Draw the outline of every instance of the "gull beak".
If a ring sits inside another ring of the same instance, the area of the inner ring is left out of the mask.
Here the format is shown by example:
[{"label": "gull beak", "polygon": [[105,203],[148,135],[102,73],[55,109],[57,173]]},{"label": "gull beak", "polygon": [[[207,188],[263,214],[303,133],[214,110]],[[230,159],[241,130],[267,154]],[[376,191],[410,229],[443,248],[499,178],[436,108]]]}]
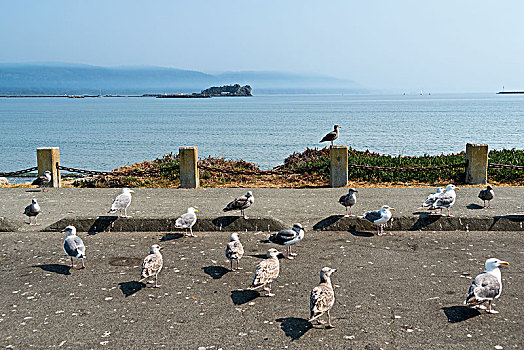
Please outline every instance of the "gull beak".
[{"label": "gull beak", "polygon": [[199,212],[199,210],[197,209],[195,209],[195,212]]},{"label": "gull beak", "polygon": [[134,190],[130,190],[130,193],[134,193]]},{"label": "gull beak", "polygon": [[397,209],[393,208],[391,208],[389,209],[395,211]]},{"label": "gull beak", "polygon": [[337,272],[337,269],[332,269],[332,272]]},{"label": "gull beak", "polygon": [[505,261],[502,261],[498,264],[502,265],[506,265],[509,266],[510,264],[509,263]]},{"label": "gull beak", "polygon": [[460,190],[460,188],[458,187],[456,187],[455,190]]}]

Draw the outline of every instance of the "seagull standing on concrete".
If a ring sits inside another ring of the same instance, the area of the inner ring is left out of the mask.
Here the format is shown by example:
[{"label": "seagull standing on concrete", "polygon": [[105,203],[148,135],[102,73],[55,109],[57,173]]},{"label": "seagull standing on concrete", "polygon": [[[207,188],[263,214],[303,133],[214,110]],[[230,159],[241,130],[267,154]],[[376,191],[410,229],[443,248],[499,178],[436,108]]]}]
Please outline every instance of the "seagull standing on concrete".
[{"label": "seagull standing on concrete", "polygon": [[255,273],[252,283],[251,290],[255,290],[261,287],[268,292],[267,296],[271,297],[275,295],[271,293],[271,284],[279,275],[279,262],[278,257],[279,251],[273,248],[272,248],[267,251],[268,258],[260,262],[257,267]]},{"label": "seagull standing on concrete", "polygon": [[267,241],[277,244],[286,246],[286,257],[289,259],[293,259],[298,254],[294,253],[291,253],[291,245],[300,242],[303,238],[305,233],[303,228],[301,224],[295,223],[292,228],[280,230],[276,234],[272,234],[268,237]]},{"label": "seagull standing on concrete", "polygon": [[492,304],[493,300],[499,298],[502,291],[502,287],[501,272],[498,266],[505,265],[509,265],[509,263],[495,258],[491,258],[486,260],[485,264],[486,270],[480,274],[476,276],[470,287],[464,302],[465,305],[472,305],[475,307],[486,309],[481,304],[488,300],[489,306],[487,313],[499,313],[496,311],[492,310]]},{"label": "seagull standing on concrete", "polygon": [[424,202],[421,206],[421,208],[428,208],[428,209],[432,207],[436,201],[439,195],[444,192],[444,188],[440,187],[439,186],[436,190],[436,192],[429,194]]},{"label": "seagull standing on concrete", "polygon": [[333,146],[333,141],[337,139],[339,135],[339,131],[337,130],[341,127],[338,125],[334,125],[334,130],[330,132],[323,137],[319,143],[327,141],[329,141],[331,142],[331,146]]},{"label": "seagull standing on concrete", "polygon": [[[244,254],[244,249],[240,241],[237,233],[232,233],[230,237],[230,242],[228,242],[225,250],[225,254],[231,265],[230,269],[231,271],[240,270],[239,264],[239,260],[241,259]],[[233,269],[233,260],[237,261],[236,262],[236,269]]]},{"label": "seagull standing on concrete", "polygon": [[[155,283],[154,287],[156,288],[160,287],[157,282],[158,278],[158,275],[161,270],[163,266],[163,260],[162,256],[160,252],[161,247],[157,244],[155,244],[150,247],[150,253],[144,260],[142,264],[141,271],[141,278],[138,282],[142,282],[147,279],[154,276],[155,278]],[[152,280],[147,282],[152,283]]]},{"label": "seagull standing on concrete", "polygon": [[248,219],[249,218],[245,215],[244,210],[250,207],[254,202],[254,197],[251,191],[248,191],[246,195],[237,198],[232,201],[226,205],[226,207],[222,210],[225,212],[235,210],[240,210],[242,215],[244,219]]},{"label": "seagull standing on concrete", "polygon": [[430,208],[431,210],[440,209],[440,215],[442,215],[442,209],[446,208],[448,211],[448,217],[452,216],[450,213],[450,209],[454,204],[456,200],[456,194],[455,190],[459,190],[459,188],[452,184],[446,185],[446,191],[438,195],[436,200]]},{"label": "seagull standing on concrete", "polygon": [[[335,300],[334,292],[330,277],[337,270],[325,266],[320,272],[320,284],[311,291],[310,298],[310,317],[309,322],[319,319],[324,313],[327,313],[328,322],[326,328],[335,328],[331,323],[330,314],[330,310],[334,304]],[[322,320],[318,320],[318,324],[325,324],[326,322]]]},{"label": "seagull standing on concrete", "polygon": [[63,247],[64,251],[71,259],[71,263],[70,267],[73,268],[74,266],[73,257],[82,259],[82,265],[80,269],[85,269],[84,259],[86,258],[85,250],[85,246],[81,238],[76,235],[76,230],[75,226],[68,226],[61,232],[65,232],[66,234]]},{"label": "seagull standing on concrete", "polygon": [[[349,188],[348,194],[342,195],[339,199],[339,203],[344,206],[345,206],[346,210],[346,214],[345,217],[349,217],[354,216],[351,212],[351,208],[356,202],[356,193],[358,193],[358,191],[357,190],[353,188]],[[349,215],[348,212],[348,207],[349,209]]]},{"label": "seagull standing on concrete", "polygon": [[396,210],[384,204],[380,210],[373,211],[369,211],[358,217],[358,218],[362,220],[366,220],[376,225],[377,227],[377,232],[379,236],[384,235],[383,230],[383,226],[391,219],[392,215],[391,210]]},{"label": "seagull standing on concrete", "polygon": [[[185,229],[185,236],[188,237],[196,237],[193,233],[192,228],[196,222],[197,221],[197,217],[195,213],[198,212],[198,209],[193,207],[189,207],[186,213],[181,215],[176,221],[175,223],[175,227]],[[186,233],[188,228],[190,230],[190,234]]]},{"label": "seagull standing on concrete", "polygon": [[[29,217],[29,225],[33,226],[38,226],[41,225],[37,223],[37,215],[41,213],[41,209],[36,199],[32,199],[32,203],[25,208],[24,213],[25,215]],[[34,223],[32,223],[32,217],[34,217]]]},{"label": "seagull standing on concrete", "polygon": [[[127,208],[130,206],[132,197],[131,198],[131,193],[134,193],[134,191],[128,188],[123,188],[121,194],[116,197],[112,204],[110,209],[107,213],[113,213],[117,211],[120,211],[120,217],[128,218],[132,217],[127,215]],[[122,212],[123,210],[124,214],[122,216]]]},{"label": "seagull standing on concrete", "polygon": [[486,200],[488,201],[488,205],[487,208],[493,208],[490,206],[490,202],[494,197],[494,192],[492,186],[488,185],[485,190],[481,190],[478,196],[480,199],[484,201],[484,208],[486,208]]},{"label": "seagull standing on concrete", "polygon": [[47,191],[46,187],[49,186],[50,183],[52,178],[51,176],[51,172],[49,171],[45,171],[43,175],[38,176],[32,183],[32,185],[36,185],[40,187],[42,190],[42,192],[47,192]]}]

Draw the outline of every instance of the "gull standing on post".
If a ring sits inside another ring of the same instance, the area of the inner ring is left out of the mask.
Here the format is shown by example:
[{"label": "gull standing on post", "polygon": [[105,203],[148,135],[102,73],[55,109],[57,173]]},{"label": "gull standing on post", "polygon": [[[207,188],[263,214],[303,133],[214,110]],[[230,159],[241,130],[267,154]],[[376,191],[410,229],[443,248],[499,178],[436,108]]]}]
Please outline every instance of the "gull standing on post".
[{"label": "gull standing on post", "polygon": [[[33,226],[37,226],[41,225],[37,223],[37,216],[41,211],[41,209],[36,199],[32,199],[32,203],[25,208],[24,213],[25,215],[29,217],[29,225]],[[35,218],[34,223],[32,223],[32,217],[34,217]]]},{"label": "gull standing on post", "polygon": [[279,275],[279,262],[278,257],[279,251],[273,248],[272,248],[267,251],[268,258],[259,263],[256,269],[254,277],[252,283],[251,290],[255,290],[261,287],[268,292],[267,296],[271,297],[275,295],[271,293],[271,284]]},{"label": "gull standing on post", "polygon": [[339,130],[340,126],[338,125],[334,125],[334,130],[331,132],[325,135],[319,143],[327,141],[329,141],[331,142],[331,146],[333,146],[333,141],[338,138],[339,134],[338,128]]},{"label": "gull standing on post", "polygon": [[[154,287],[156,288],[160,287],[157,282],[158,278],[158,275],[161,270],[163,266],[163,260],[162,256],[160,252],[161,247],[157,244],[155,244],[150,247],[150,253],[144,260],[142,264],[141,271],[141,278],[138,282],[142,282],[147,279],[154,276],[155,278],[155,283]],[[147,281],[150,283],[153,281]]]},{"label": "gull standing on post", "polygon": [[[345,217],[349,217],[354,216],[351,212],[351,208],[356,202],[356,197],[355,193],[359,193],[358,192],[357,190],[353,188],[349,188],[348,194],[342,195],[339,199],[339,203],[344,206],[345,206],[346,210],[346,214]],[[348,207],[349,209],[349,215],[348,212]]]},{"label": "gull standing on post", "polygon": [[76,235],[76,230],[75,226],[68,226],[61,232],[65,232],[66,234],[63,247],[64,251],[67,255],[71,257],[71,263],[70,267],[73,268],[74,266],[73,257],[82,259],[82,265],[80,269],[85,269],[84,259],[86,258],[85,250],[85,246],[81,238]]},{"label": "gull standing on post", "polygon": [[492,310],[492,304],[493,300],[499,298],[502,291],[502,285],[501,272],[498,266],[505,265],[509,265],[509,263],[495,258],[486,259],[485,266],[486,270],[477,276],[472,283],[463,304],[485,309],[481,304],[488,300],[489,306],[487,313],[499,313],[497,311]]},{"label": "gull standing on post", "polygon": [[232,201],[226,205],[226,207],[222,210],[225,212],[235,210],[240,210],[242,215],[244,219],[248,219],[249,218],[245,215],[244,210],[250,207],[254,202],[254,197],[251,191],[248,191],[246,195],[237,198]]},{"label": "gull standing on post", "polygon": [[[244,254],[244,250],[241,242],[240,241],[237,233],[232,233],[230,236],[230,242],[228,242],[225,251],[225,255],[230,262],[230,271],[240,270],[239,264],[239,260],[241,259]],[[236,269],[233,268],[233,260],[237,261],[236,262]]]},{"label": "gull standing on post", "polygon": [[383,228],[384,224],[388,222],[392,218],[392,214],[390,210],[396,210],[384,204],[380,210],[373,211],[369,211],[358,217],[358,218],[362,220],[366,220],[376,225],[377,227],[377,232],[379,236],[384,235]]},{"label": "gull standing on post", "polygon": [[279,231],[275,234],[271,234],[266,241],[273,243],[286,246],[286,257],[289,259],[293,259],[298,254],[294,253],[291,253],[291,245],[300,242],[303,238],[305,233],[303,228],[301,224],[295,223],[292,228],[288,229],[284,229]]},{"label": "gull standing on post", "polygon": [[[494,198],[494,192],[492,186],[488,185],[485,190],[481,190],[478,196],[480,199],[484,201],[484,208],[492,208],[490,205],[490,201]],[[486,207],[486,199],[488,202],[488,206]]]},{"label": "gull standing on post", "polygon": [[[121,194],[116,197],[112,204],[110,209],[107,213],[113,213],[117,211],[120,211],[120,217],[128,218],[132,217],[127,215],[127,209],[131,203],[131,193],[134,193],[134,191],[128,188],[123,188]],[[124,214],[122,216],[122,212],[123,210]]]},{"label": "gull standing on post", "polygon": [[49,182],[50,184],[52,178],[51,176],[51,172],[49,171],[45,171],[43,175],[38,176],[32,183],[32,185],[35,185],[39,186],[42,190],[42,192],[47,192],[47,191],[46,187],[49,186]]},{"label": "gull standing on post", "polygon": [[[324,267],[320,272],[320,284],[311,291],[310,298],[310,318],[307,322],[311,322],[320,318],[325,313],[327,313],[328,322],[326,328],[335,328],[331,323],[330,314],[330,310],[334,304],[335,300],[334,290],[331,283],[330,276],[338,270],[327,267]],[[322,320],[318,320],[318,324],[325,324],[326,322]]]},{"label": "gull standing on post", "polygon": [[450,209],[454,204],[456,200],[456,194],[455,190],[459,190],[459,188],[452,184],[446,185],[446,191],[438,195],[436,200],[430,208],[431,210],[440,209],[440,215],[442,215],[442,209],[446,208],[448,211],[448,217],[452,216],[450,213]]},{"label": "gull standing on post", "polygon": [[[193,207],[189,207],[186,213],[181,215],[176,221],[175,223],[175,227],[185,229],[185,236],[188,237],[196,237],[193,233],[192,228],[196,222],[197,221],[197,217],[195,213],[198,212],[198,209]],[[190,232],[190,234],[186,233],[188,228],[189,228]]]}]

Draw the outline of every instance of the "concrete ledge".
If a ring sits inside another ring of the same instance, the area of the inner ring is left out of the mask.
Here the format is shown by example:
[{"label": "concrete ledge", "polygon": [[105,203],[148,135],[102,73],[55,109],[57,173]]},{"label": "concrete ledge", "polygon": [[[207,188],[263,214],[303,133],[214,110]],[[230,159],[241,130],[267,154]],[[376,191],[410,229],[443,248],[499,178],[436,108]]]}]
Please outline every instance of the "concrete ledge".
[{"label": "concrete ledge", "polygon": [[0,232],[15,232],[20,230],[20,229],[24,224],[24,222],[20,220],[16,220],[3,217],[0,217]]},{"label": "concrete ledge", "polygon": [[[524,215],[512,215],[489,217],[480,217],[476,218],[466,217],[445,217],[438,215],[421,215],[419,216],[409,216],[393,217],[392,221],[388,222],[385,228],[391,231],[411,231],[415,230],[428,231],[524,231]],[[341,215],[334,215],[317,222],[313,227],[314,230],[335,231],[369,231],[374,232],[376,229],[375,225],[355,217],[347,218]]]},{"label": "concrete ledge", "polygon": [[[146,218],[142,217],[132,218],[121,218],[117,216],[100,216],[98,217],[76,217],[64,218],[46,227],[43,231],[59,231],[70,225],[74,225],[79,232],[168,232],[185,232],[181,229],[175,228],[175,224],[177,217],[164,217]],[[207,232],[220,231],[236,232],[245,231],[277,231],[286,227],[281,221],[268,217],[264,217],[252,218],[245,220],[239,216],[223,216],[214,218],[199,217],[197,222],[193,228],[193,231]]]}]

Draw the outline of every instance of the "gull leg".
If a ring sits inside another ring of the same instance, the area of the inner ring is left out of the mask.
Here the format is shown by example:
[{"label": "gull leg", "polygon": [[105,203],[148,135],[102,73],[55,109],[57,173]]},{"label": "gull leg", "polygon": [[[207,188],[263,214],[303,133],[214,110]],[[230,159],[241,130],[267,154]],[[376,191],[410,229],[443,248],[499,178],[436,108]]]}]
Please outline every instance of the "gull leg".
[{"label": "gull leg", "polygon": [[84,258],[81,258],[82,263],[82,267],[81,265],[80,269],[84,269],[85,267]]},{"label": "gull leg", "polygon": [[351,205],[349,208],[349,216],[351,217],[355,216],[352,214],[351,207]]},{"label": "gull leg", "polygon": [[159,285],[158,284],[158,272],[155,276],[155,284],[154,288],[158,288],[161,286]]},{"label": "gull leg", "polygon": [[348,207],[346,207],[346,213],[344,217],[349,217],[350,215],[348,213]]},{"label": "gull leg", "polygon": [[249,217],[245,215],[245,212],[242,208],[241,213],[241,214],[246,221]]},{"label": "gull leg", "polygon": [[37,221],[37,216],[35,216],[35,219],[34,226],[40,226],[39,222],[38,224]]},{"label": "gull leg", "polygon": [[485,202],[487,201],[483,200],[483,207],[486,208],[486,203]]},{"label": "gull leg", "polygon": [[237,267],[236,268],[237,270],[241,270],[242,268],[239,267],[239,259],[237,259],[236,262]]},{"label": "gull leg", "polygon": [[447,208],[448,212],[448,215],[446,216],[451,217],[454,216],[450,214],[450,208],[449,207]]},{"label": "gull leg", "polygon": [[328,326],[327,324],[326,328],[334,328],[335,326],[331,324],[330,313],[329,309],[327,312],[328,322]]},{"label": "gull leg", "polygon": [[265,287],[264,290],[265,288],[268,292],[267,296],[270,297],[274,296],[276,294],[271,293],[271,285],[269,282],[267,290]]},{"label": "gull leg", "polygon": [[291,246],[289,245],[287,245],[286,250],[287,259],[291,259],[290,260],[294,259],[294,258],[291,253]]},{"label": "gull leg", "polygon": [[230,263],[230,271],[234,271],[233,266],[233,261],[231,258]]},{"label": "gull leg", "polygon": [[70,267],[73,268],[74,266],[73,257],[71,257],[71,263]]},{"label": "gull leg", "polygon": [[490,299],[488,308],[487,312],[492,314],[496,314],[500,312],[493,310],[492,309],[492,299],[491,301]]},{"label": "gull leg", "polygon": [[488,200],[488,207],[486,207],[491,209],[492,208],[490,204],[490,200]]}]

